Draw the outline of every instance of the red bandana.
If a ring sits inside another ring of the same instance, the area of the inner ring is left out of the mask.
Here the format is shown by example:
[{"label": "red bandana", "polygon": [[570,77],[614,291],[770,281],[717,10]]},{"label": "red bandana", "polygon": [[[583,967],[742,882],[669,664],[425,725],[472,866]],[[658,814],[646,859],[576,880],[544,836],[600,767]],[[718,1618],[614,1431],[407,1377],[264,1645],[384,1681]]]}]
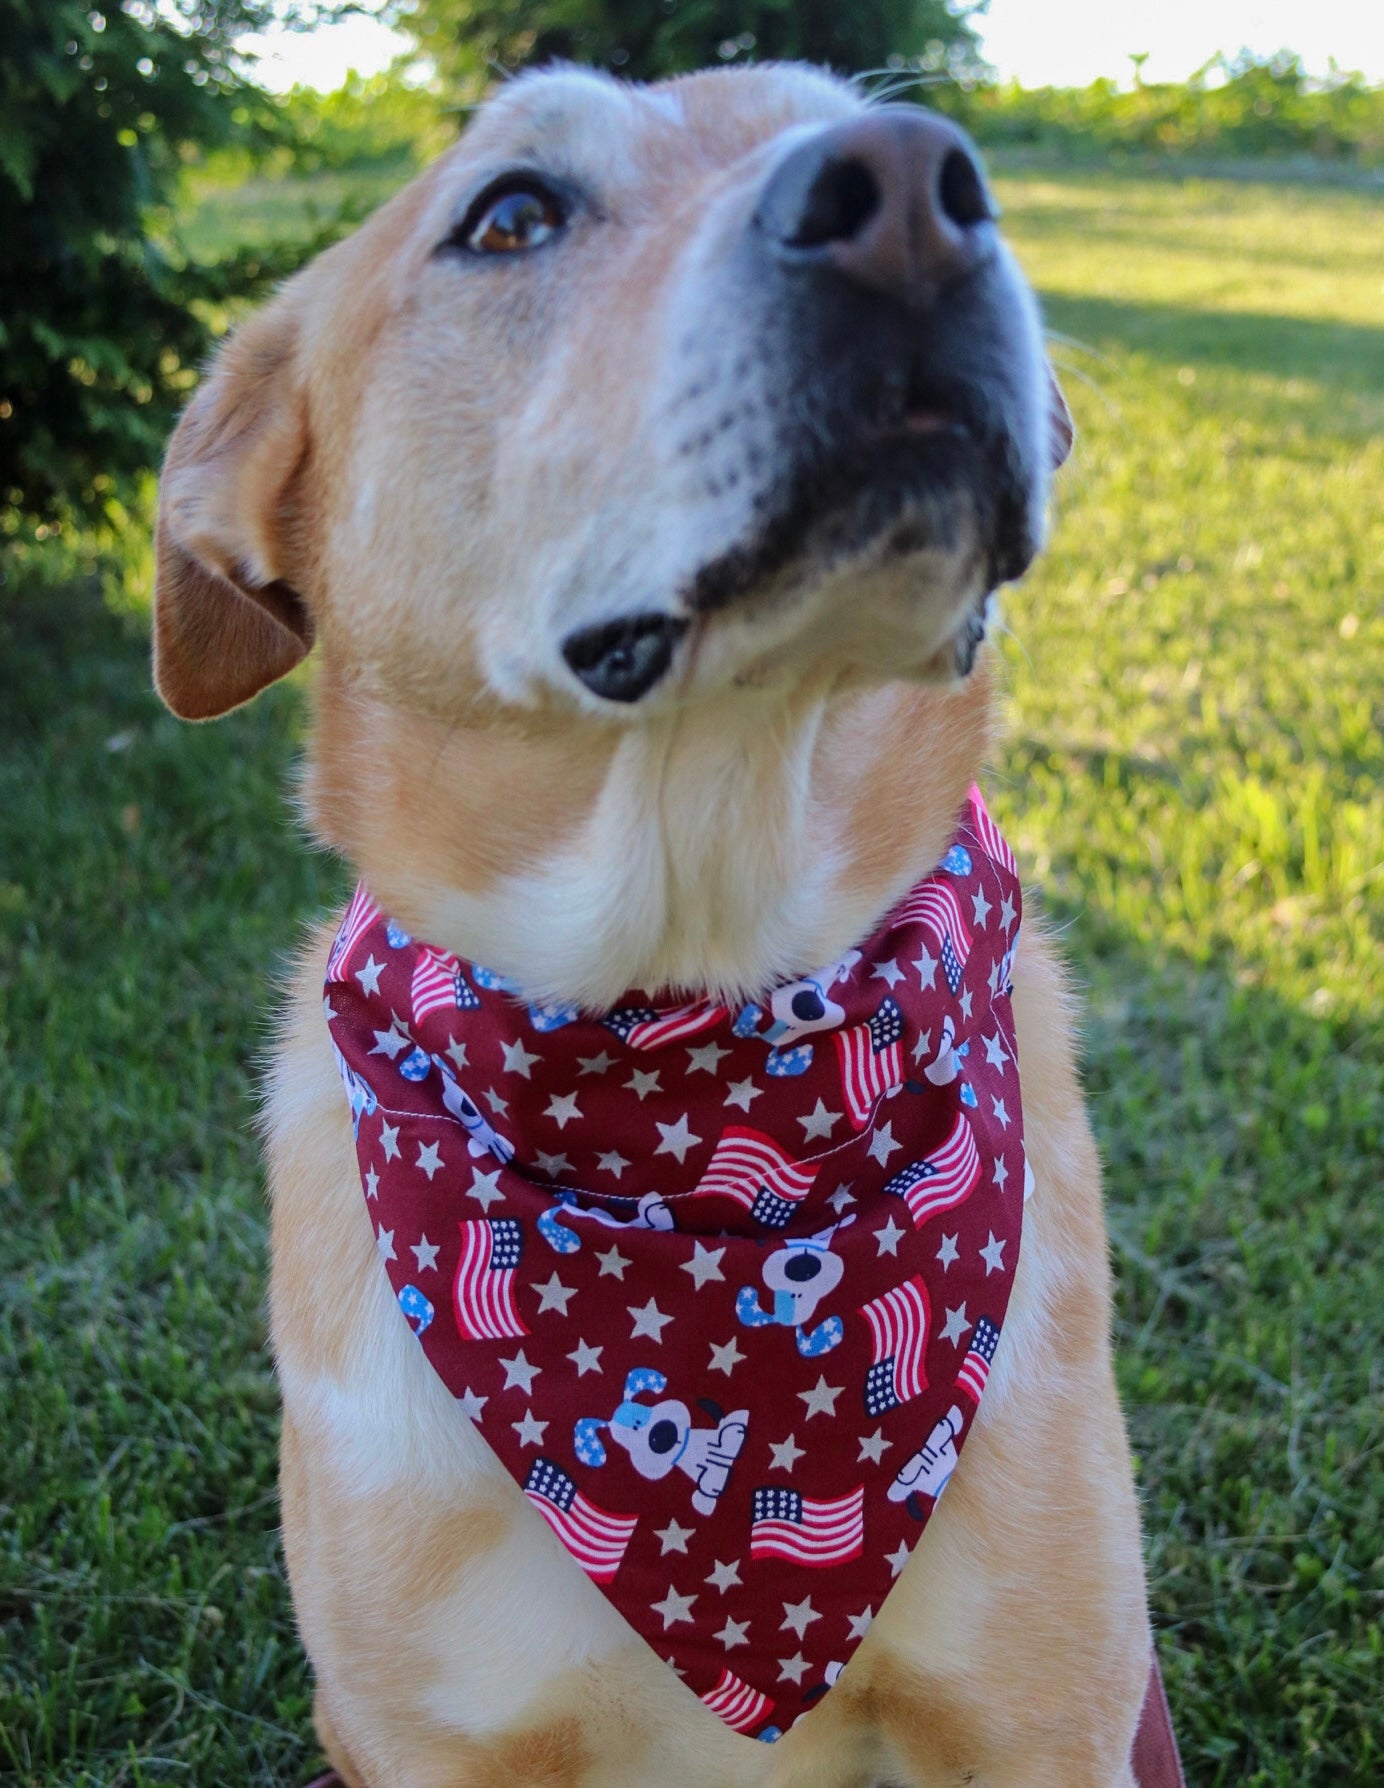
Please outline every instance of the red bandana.
[{"label": "red bandana", "polygon": [[497,974],[412,940],[358,888],[329,960],[326,1010],[352,1109],[367,1205],[398,1302],[435,1370],[576,1561],[660,1656],[736,1731],[775,1739],[833,1684],[902,1569],[955,1463],[986,1382],[1015,1272],[1027,1175],[1009,985],[1021,899],[1013,857],[974,789],[951,849],[860,948],[757,1005],[661,1004],[638,993],[599,1019],[570,1008],[526,1006]]}]

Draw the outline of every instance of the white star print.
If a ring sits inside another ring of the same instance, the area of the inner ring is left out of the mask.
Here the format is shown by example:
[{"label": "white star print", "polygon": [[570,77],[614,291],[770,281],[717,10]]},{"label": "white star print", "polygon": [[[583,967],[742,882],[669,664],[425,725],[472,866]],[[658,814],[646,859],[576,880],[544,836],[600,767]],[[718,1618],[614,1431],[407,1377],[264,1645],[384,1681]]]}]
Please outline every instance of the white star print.
[{"label": "white star print", "polygon": [[730,1588],[742,1585],[738,1561],[724,1562],[717,1560],[714,1568],[704,1581],[723,1593]]},{"label": "white star print", "polygon": [[959,1346],[965,1335],[974,1325],[966,1319],[966,1303],[964,1300],[958,1309],[947,1308],[945,1324],[941,1332],[941,1338]]},{"label": "white star print", "polygon": [[592,1346],[586,1343],[583,1339],[579,1339],[577,1350],[565,1356],[574,1363],[579,1377],[585,1375],[587,1371],[601,1372],[600,1357],[603,1351],[603,1345]]},{"label": "white star print", "polygon": [[988,987],[992,997],[997,997],[999,993],[999,985],[1002,967],[1002,963],[999,959],[992,963],[987,976]]},{"label": "white star print", "polygon": [[762,1095],[763,1089],[755,1087],[752,1080],[748,1077],[740,1081],[729,1084],[724,1104],[728,1106],[735,1105],[748,1113],[752,1100]]},{"label": "white star print", "polygon": [[897,960],[891,960],[874,965],[871,972],[871,980],[880,979],[886,981],[890,988],[905,978],[904,973],[899,967]]},{"label": "white star print", "polygon": [[395,1061],[398,1055],[409,1048],[410,1040],[407,1035],[400,1033],[395,1019],[388,1031],[374,1031],[375,1045],[370,1051],[370,1055],[386,1055],[391,1062]]},{"label": "white star print", "polygon": [[931,956],[924,946],[919,958],[914,961],[913,965],[918,972],[922,989],[928,990],[935,988],[935,975],[939,964],[937,959]]},{"label": "white star print", "polygon": [[867,1153],[883,1167],[887,1167],[890,1156],[904,1146],[893,1138],[892,1121],[875,1129]]},{"label": "white star print", "polygon": [[922,1062],[925,1056],[931,1055],[931,1029],[920,1033],[915,1043],[912,1054],[912,1058],[915,1064]]},{"label": "white star print", "polygon": [[526,1079],[531,1079],[531,1066],[540,1059],[538,1054],[527,1050],[521,1038],[512,1043],[501,1042],[505,1072],[516,1073]]},{"label": "white star print", "polygon": [[747,1643],[749,1621],[737,1622],[728,1617],[723,1627],[714,1637],[727,1649]]},{"label": "white star print", "polygon": [[324,1019],[329,1023],[335,1021],[338,1015],[332,1006],[329,997],[324,996],[322,1006]]},{"label": "white star print", "polygon": [[1007,1053],[1004,1049],[998,1029],[993,1037],[986,1037],[982,1035],[982,1039],[986,1053],[987,1064],[1002,1068],[1008,1059]]},{"label": "white star print", "polygon": [[615,1065],[615,1058],[603,1050],[596,1057],[578,1057],[579,1071],[582,1076],[593,1074],[602,1075]]},{"label": "white star print", "polygon": [[381,1257],[386,1261],[393,1261],[397,1259],[393,1244],[394,1230],[381,1227],[376,1236],[377,1244]]},{"label": "white star print", "polygon": [[699,1240],[695,1240],[693,1259],[682,1263],[682,1269],[693,1277],[696,1289],[700,1290],[709,1280],[722,1281],[724,1276],[719,1266],[725,1252],[725,1247],[710,1249]]},{"label": "white star print", "polygon": [[626,1307],[633,1321],[631,1339],[644,1336],[657,1343],[662,1343],[662,1328],[673,1320],[672,1316],[663,1314],[659,1309],[652,1296],[644,1307]]},{"label": "white star print", "polygon": [[595,1257],[601,1262],[600,1276],[610,1275],[622,1280],[626,1268],[631,1264],[630,1259],[620,1254],[618,1248],[612,1244],[611,1250],[603,1254],[598,1252]]},{"label": "white star print", "polygon": [[509,1108],[509,1102],[502,1097],[495,1088],[491,1087],[485,1093],[485,1097],[493,1112],[497,1115],[502,1117],[507,1116]]},{"label": "white star print", "polygon": [[468,1385],[466,1390],[457,1400],[458,1405],[464,1415],[474,1422],[480,1422],[484,1405],[489,1401],[488,1396],[479,1396]]},{"label": "white star print", "polygon": [[445,1052],[459,1070],[465,1069],[468,1065],[467,1047],[464,1042],[460,1042],[449,1035],[449,1041]]},{"label": "white star print", "polygon": [[711,1343],[711,1357],[708,1370],[719,1370],[729,1375],[738,1364],[746,1357],[739,1348],[736,1340],[733,1336],[728,1342],[720,1346]]},{"label": "white star print", "polygon": [[655,1536],[660,1540],[660,1554],[664,1555],[671,1551],[685,1554],[688,1550],[687,1542],[695,1530],[691,1527],[682,1527],[674,1520],[670,1520],[668,1526],[661,1530],[655,1530]]},{"label": "white star print", "polygon": [[800,1638],[804,1637],[808,1626],[821,1617],[820,1613],[812,1608],[810,1596],[799,1603],[783,1602],[784,1616],[780,1630],[791,1630]]},{"label": "white star print", "polygon": [[499,1168],[487,1175],[473,1168],[473,1180],[466,1196],[476,1199],[481,1205],[482,1210],[488,1212],[491,1204],[504,1201],[504,1195],[499,1187]]},{"label": "white star print", "polygon": [[875,1463],[880,1463],[883,1453],[891,1447],[893,1443],[883,1438],[882,1428],[872,1436],[861,1439],[857,1462],[869,1459]]},{"label": "white star print", "polygon": [[663,1601],[651,1604],[651,1611],[660,1614],[663,1619],[665,1632],[673,1623],[680,1621],[690,1621],[692,1604],[697,1598],[696,1593],[688,1595],[679,1595],[670,1586]]},{"label": "white star print", "polygon": [[436,1259],[440,1245],[429,1243],[425,1233],[422,1233],[418,1243],[410,1245],[410,1250],[415,1254],[416,1269],[419,1273],[429,1270],[436,1270]]},{"label": "white star print", "polygon": [[538,1313],[555,1309],[564,1318],[567,1314],[567,1303],[575,1294],[575,1288],[569,1288],[562,1285],[555,1270],[549,1280],[543,1285],[534,1283],[531,1288],[540,1294]]},{"label": "white star print", "polygon": [[787,1680],[795,1684],[800,1683],[809,1663],[800,1652],[792,1658],[778,1660],[780,1680]]},{"label": "white star print", "polygon": [[506,1375],[504,1389],[518,1388],[526,1395],[531,1394],[533,1379],[540,1374],[541,1368],[528,1362],[522,1348],[512,1359],[501,1358],[499,1363],[504,1367]]},{"label": "white star print", "polygon": [[848,1185],[842,1183],[827,1201],[832,1207],[839,1217],[846,1207],[856,1202],[855,1196],[850,1190]]},{"label": "white star print", "polygon": [[949,1269],[949,1266],[959,1258],[957,1243],[957,1235],[942,1235],[941,1244],[936,1257],[941,1264],[944,1272]]},{"label": "white star print", "polygon": [[778,1444],[770,1443],[771,1459],[771,1469],[779,1469],[791,1472],[797,1459],[806,1456],[806,1449],[797,1445],[795,1435],[790,1434],[784,1442]]},{"label": "white star print", "polygon": [[660,1132],[662,1139],[654,1151],[655,1155],[666,1153],[674,1155],[681,1166],[690,1149],[703,1139],[691,1132],[688,1123],[688,1114],[684,1113],[676,1124],[669,1125],[656,1120],[656,1127]]},{"label": "white star print", "polygon": [[598,1165],[602,1170],[612,1173],[617,1179],[622,1176],[623,1171],[632,1164],[616,1150],[598,1154]]},{"label": "white star print", "polygon": [[575,1093],[561,1096],[553,1094],[543,1115],[552,1118],[558,1125],[560,1129],[565,1129],[567,1123],[582,1116]]},{"label": "white star print", "polygon": [[958,1001],[959,1010],[963,1018],[968,1021],[972,1018],[973,995],[968,987],[962,991]]},{"label": "white star print", "polygon": [[905,1229],[897,1224],[891,1214],[887,1223],[874,1233],[877,1249],[877,1258],[887,1253],[897,1258],[898,1244],[905,1234]]},{"label": "white star print", "polygon": [[1006,933],[1017,918],[1016,910],[1010,895],[1006,893],[1003,898],[1000,910],[1001,924]]},{"label": "white star print", "polygon": [[829,1138],[836,1122],[840,1120],[842,1113],[829,1111],[822,1099],[818,1096],[814,1110],[806,1116],[796,1119],[804,1129],[804,1142],[809,1141],[815,1138]]},{"label": "white star print", "polygon": [[376,962],[372,952],[366,964],[357,972],[357,977],[364,992],[372,996],[378,994],[378,981],[385,965]]},{"label": "white star print", "polygon": [[1003,1193],[1005,1189],[1009,1171],[1006,1164],[1004,1156],[1000,1155],[997,1159],[994,1169],[994,1182]]},{"label": "white star print", "polygon": [[901,1541],[899,1546],[894,1553],[886,1554],[886,1558],[891,1567],[892,1574],[896,1579],[908,1563],[909,1557],[909,1549],[906,1543]]},{"label": "white star print", "polygon": [[690,1074],[699,1071],[705,1071],[715,1076],[720,1058],[732,1053],[729,1049],[719,1045],[713,1041],[698,1047],[688,1047],[689,1065],[686,1073]]},{"label": "white star print", "polygon": [[823,1375],[819,1375],[818,1384],[811,1390],[798,1393],[799,1398],[807,1404],[807,1420],[820,1413],[831,1417],[835,1415],[834,1403],[836,1398],[841,1394],[844,1387],[829,1387]]},{"label": "white star print", "polygon": [[380,1139],[386,1161],[400,1157],[400,1152],[398,1144],[398,1126],[390,1126],[382,1121],[381,1126]]},{"label": "white star print", "polygon": [[1003,1100],[996,1098],[992,1094],[992,1102],[995,1117],[999,1120],[1003,1128],[1007,1129],[1010,1120]]},{"label": "white star print", "polygon": [[511,1424],[521,1445],[541,1445],[546,1427],[550,1424],[545,1420],[537,1420],[530,1409],[521,1421]]},{"label": "white star print", "polygon": [[365,1178],[365,1186],[367,1199],[375,1199],[378,1195],[378,1187],[379,1177],[377,1172],[372,1165],[367,1171]]},{"label": "white star print", "polygon": [[659,1085],[659,1070],[645,1071],[635,1070],[630,1080],[625,1083],[626,1087],[634,1091],[642,1102],[649,1092],[660,1090]]},{"label": "white star print", "polygon": [[1006,1244],[1005,1240],[997,1240],[991,1230],[988,1234],[988,1245],[980,1249],[979,1253],[986,1263],[986,1273],[987,1279],[992,1271],[1004,1269],[1003,1250]]},{"label": "white star print", "polygon": [[983,890],[977,889],[972,896],[973,912],[973,921],[976,926],[983,929],[987,927],[988,912],[992,909],[992,904],[985,899]]},{"label": "white star print", "polygon": [[426,1175],[430,1183],[443,1164],[440,1157],[440,1145],[434,1143],[426,1146],[419,1144],[419,1154],[416,1164]]},{"label": "white star print", "polygon": [[849,1624],[849,1638],[856,1640],[862,1639],[872,1622],[874,1617],[873,1609],[868,1606],[858,1614],[847,1617]]},{"label": "white star print", "polygon": [[569,1159],[565,1153],[548,1154],[535,1150],[535,1161],[540,1170],[550,1178],[556,1178],[572,1172],[572,1167]]}]

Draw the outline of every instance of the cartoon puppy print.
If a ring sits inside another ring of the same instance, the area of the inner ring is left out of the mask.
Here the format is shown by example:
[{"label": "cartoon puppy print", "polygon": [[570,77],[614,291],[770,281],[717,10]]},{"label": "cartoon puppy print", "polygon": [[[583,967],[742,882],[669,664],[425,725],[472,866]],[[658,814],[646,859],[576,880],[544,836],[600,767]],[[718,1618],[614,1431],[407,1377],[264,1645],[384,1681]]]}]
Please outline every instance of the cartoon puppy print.
[{"label": "cartoon puppy print", "polygon": [[806,1071],[813,1059],[813,1045],[803,1040],[814,1034],[839,1027],[845,1020],[845,1009],[831,998],[831,988],[846,977],[861,960],[861,952],[852,949],[839,959],[801,979],[777,988],[770,998],[770,1022],[766,1030],[758,1030],[764,1014],[758,1006],[748,1004],[738,1013],[733,1026],[734,1035],[743,1038],[756,1037],[770,1047],[765,1071],[777,1077],[794,1077]]},{"label": "cartoon puppy print", "polygon": [[664,1374],[652,1368],[633,1368],[626,1377],[622,1402],[609,1419],[583,1418],[575,1425],[575,1452],[585,1466],[604,1466],[608,1455],[601,1437],[602,1428],[626,1451],[639,1474],[651,1482],[663,1479],[676,1467],[693,1481],[692,1507],[701,1515],[710,1515],[728,1485],[731,1469],[743,1446],[747,1430],[748,1412],[742,1408],[727,1415],[710,1399],[699,1399],[698,1406],[716,1426],[695,1429],[687,1405],[673,1398],[646,1405],[637,1400],[646,1393],[660,1398],[668,1383]]},{"label": "cartoon puppy print", "polygon": [[501,1165],[508,1165],[515,1153],[514,1145],[496,1131],[459,1084],[442,1058],[434,1055],[431,1059],[442,1074],[444,1107],[461,1123],[468,1133],[468,1151],[474,1159],[489,1152]]},{"label": "cartoon puppy print", "polygon": [[647,1193],[638,1200],[634,1214],[627,1218],[617,1216],[599,1207],[579,1205],[573,1192],[564,1190],[556,1193],[554,1206],[543,1211],[537,1219],[537,1228],[547,1242],[560,1254],[571,1254],[581,1250],[582,1237],[567,1225],[574,1219],[586,1219],[608,1228],[621,1229],[648,1229],[667,1232],[675,1228],[673,1213],[665,1199],[657,1193]]},{"label": "cartoon puppy print", "polygon": [[888,1488],[887,1495],[892,1502],[904,1502],[913,1518],[921,1522],[926,1518],[917,1497],[924,1494],[935,1500],[940,1497],[958,1461],[957,1443],[964,1421],[960,1408],[954,1405],[933,1427],[924,1446],[905,1463]]},{"label": "cartoon puppy print", "polygon": [[809,1359],[833,1350],[843,1338],[844,1326],[840,1316],[828,1315],[810,1331],[806,1328],[825,1296],[839,1285],[845,1269],[842,1259],[830,1250],[835,1233],[854,1219],[849,1216],[822,1232],[786,1243],[768,1256],[761,1271],[765,1286],[773,1296],[772,1310],[763,1310],[757,1290],[751,1286],[743,1287],[737,1296],[736,1314],[745,1326],[760,1327],[778,1324],[795,1329],[798,1352]]}]

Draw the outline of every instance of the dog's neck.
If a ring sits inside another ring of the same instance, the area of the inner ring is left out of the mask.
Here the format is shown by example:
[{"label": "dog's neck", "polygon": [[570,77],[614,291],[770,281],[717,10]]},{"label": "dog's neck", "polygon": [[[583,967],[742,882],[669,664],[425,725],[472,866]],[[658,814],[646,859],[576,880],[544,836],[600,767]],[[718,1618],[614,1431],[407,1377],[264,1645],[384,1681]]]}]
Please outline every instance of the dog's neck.
[{"label": "dog's neck", "polygon": [[899,894],[938,862],[987,745],[990,679],[982,667],[958,690],[895,685],[864,692],[819,685],[784,694],[747,689],[640,724],[606,727],[477,718],[475,725],[420,718],[338,680],[323,702],[304,788],[309,819],[319,836],[346,856],[382,904],[417,935],[516,979],[533,998],[608,1008],[632,987],[751,995],[833,959],[868,931]]}]

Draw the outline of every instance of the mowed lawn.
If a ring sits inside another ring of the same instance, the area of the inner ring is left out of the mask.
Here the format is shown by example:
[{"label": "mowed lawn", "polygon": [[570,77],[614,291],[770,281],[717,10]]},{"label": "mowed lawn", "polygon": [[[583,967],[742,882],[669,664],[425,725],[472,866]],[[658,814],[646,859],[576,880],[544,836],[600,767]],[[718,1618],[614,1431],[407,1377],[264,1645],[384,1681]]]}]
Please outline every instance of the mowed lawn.
[{"label": "mowed lawn", "polygon": [[[1153,1602],[1172,1701],[1193,1783],[1333,1788],[1384,1781],[1384,1174],[1384,223],[1378,194],[1279,185],[1024,172],[999,180],[1012,239],[1044,295],[1081,433],[1045,566],[1008,598],[1007,735],[991,783],[1027,875],[1059,918],[1086,997],[1087,1082],[1109,1173],[1120,1369],[1144,1493]],[[180,728],[150,696],[141,620],[11,568],[0,609],[0,1776],[26,1786],[295,1784],[310,1774],[309,1682],[295,1639],[275,1526],[275,1391],[264,1347],[265,1218],[252,1115],[274,964],[345,883],[341,867],[305,848],[282,801],[302,729],[299,692],[285,688],[214,729]],[[253,233],[255,203],[208,200],[209,236]]]}]

